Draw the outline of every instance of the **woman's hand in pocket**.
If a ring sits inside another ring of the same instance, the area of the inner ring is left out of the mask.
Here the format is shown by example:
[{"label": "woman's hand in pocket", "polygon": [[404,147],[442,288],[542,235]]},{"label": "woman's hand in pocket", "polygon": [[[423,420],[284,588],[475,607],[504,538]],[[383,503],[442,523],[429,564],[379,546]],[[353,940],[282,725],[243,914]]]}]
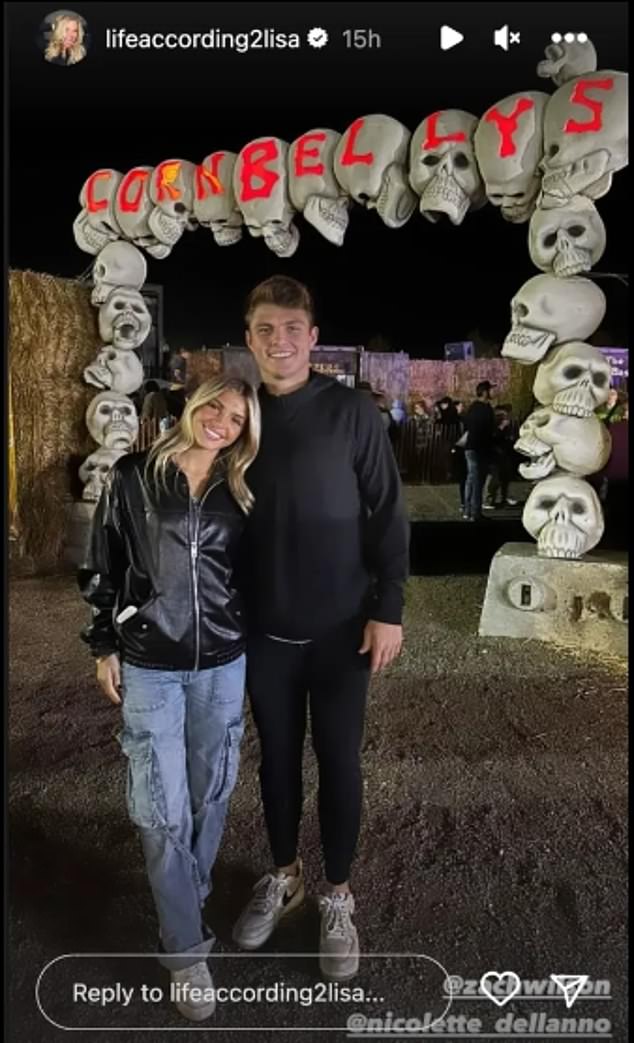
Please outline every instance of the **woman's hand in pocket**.
[{"label": "woman's hand in pocket", "polygon": [[118,705],[121,704],[121,698],[119,692],[121,686],[120,663],[117,653],[97,658],[97,679],[99,684],[107,698],[113,703]]}]

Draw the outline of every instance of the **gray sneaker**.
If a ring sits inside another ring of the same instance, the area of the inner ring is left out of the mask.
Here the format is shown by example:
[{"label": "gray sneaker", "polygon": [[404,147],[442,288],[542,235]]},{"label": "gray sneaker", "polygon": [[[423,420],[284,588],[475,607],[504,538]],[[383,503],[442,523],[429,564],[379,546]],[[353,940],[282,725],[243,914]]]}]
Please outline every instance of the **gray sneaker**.
[{"label": "gray sneaker", "polygon": [[268,873],[256,883],[253,889],[253,895],[234,926],[232,938],[243,950],[255,950],[261,947],[273,933],[280,919],[302,902],[304,897],[304,881],[301,860],[299,860],[299,870],[297,876]]},{"label": "gray sneaker", "polygon": [[183,969],[171,971],[171,979],[170,996],[179,1012],[189,1020],[198,1022],[204,1020],[212,1015],[215,1009],[215,1000],[212,979],[206,959]]},{"label": "gray sneaker", "polygon": [[339,981],[351,978],[357,974],[359,966],[359,950],[358,933],[352,921],[355,906],[352,894],[336,894],[320,897],[319,902],[321,917],[320,946],[320,968],[323,975],[329,979]]}]

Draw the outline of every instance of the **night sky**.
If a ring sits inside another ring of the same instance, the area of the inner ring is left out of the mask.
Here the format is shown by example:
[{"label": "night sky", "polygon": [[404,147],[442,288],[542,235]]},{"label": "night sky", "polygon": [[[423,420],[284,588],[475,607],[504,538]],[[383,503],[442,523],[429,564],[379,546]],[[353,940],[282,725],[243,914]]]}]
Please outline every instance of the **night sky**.
[{"label": "night sky", "polygon": [[[9,41],[10,267],[77,277],[93,260],[76,246],[71,230],[83,181],[99,166],[122,170],[175,157],[198,162],[215,148],[237,151],[250,140],[269,133],[290,142],[301,133],[321,125],[342,132],[357,117],[377,112],[394,116],[413,131],[423,118],[439,108],[462,108],[479,116],[492,103],[523,88],[553,92],[553,85],[534,72],[553,31],[586,31],[597,48],[600,69],[627,70],[627,3],[525,4],[334,4],[82,3],[75,8],[88,22],[92,42],[87,60],[69,69],[46,64],[36,43],[40,22],[54,7],[36,3],[7,4]],[[431,225],[416,212],[404,229],[387,230],[376,213],[354,207],[343,248],[333,246],[299,216],[301,239],[295,257],[281,261],[260,241],[246,235],[237,245],[220,249],[206,229],[187,234],[164,262],[148,258],[148,282],[164,285],[166,338],[172,348],[242,342],[242,303],[251,286],[271,274],[283,271],[308,283],[316,295],[322,344],[364,344],[380,333],[394,349],[429,358],[442,357],[442,344],[463,339],[475,328],[492,338],[502,338],[508,328],[509,299],[533,273],[527,247],[528,225],[510,226],[490,204],[455,228],[449,224]],[[265,28],[304,33],[315,24],[327,28],[332,42],[320,52],[303,45],[300,51],[106,51],[105,28],[127,28],[130,32]],[[596,271],[627,272],[627,171],[616,174],[611,192],[597,203],[608,232],[608,247]],[[609,304],[605,324],[617,343],[626,343],[626,289],[618,282],[601,280]],[[347,50],[340,34],[345,28],[371,28],[383,38],[381,50]],[[465,42],[447,52],[439,51],[438,28],[443,22],[464,33]],[[505,24],[521,33],[521,42],[505,51],[493,45],[493,30]]]}]

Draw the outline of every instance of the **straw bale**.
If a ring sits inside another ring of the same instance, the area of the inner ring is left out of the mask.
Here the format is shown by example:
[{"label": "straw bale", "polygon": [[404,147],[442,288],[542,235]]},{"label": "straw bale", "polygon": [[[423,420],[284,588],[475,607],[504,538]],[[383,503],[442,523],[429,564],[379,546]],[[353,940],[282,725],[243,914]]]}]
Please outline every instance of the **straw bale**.
[{"label": "straw bale", "polygon": [[97,391],[83,384],[83,369],[94,358],[98,348],[97,310],[90,303],[90,289],[74,281],[28,271],[10,271],[9,283],[10,368],[15,432],[20,552],[32,558],[36,571],[52,567],[61,559],[72,496],[77,492],[76,467],[95,447],[85,427],[85,410]]}]

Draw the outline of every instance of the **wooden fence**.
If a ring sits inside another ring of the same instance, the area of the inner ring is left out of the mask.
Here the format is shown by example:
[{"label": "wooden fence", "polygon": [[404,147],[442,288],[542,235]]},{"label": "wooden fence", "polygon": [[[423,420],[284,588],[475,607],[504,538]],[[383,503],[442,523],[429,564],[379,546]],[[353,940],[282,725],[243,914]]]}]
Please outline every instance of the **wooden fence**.
[{"label": "wooden fence", "polygon": [[[418,435],[415,421],[409,420],[399,426],[393,438],[394,451],[402,478],[409,483],[442,484],[452,481],[452,449],[461,436],[463,430],[458,426],[435,424],[429,424],[427,431],[422,435]],[[515,421],[512,425],[514,441],[520,425]]]},{"label": "wooden fence", "polygon": [[[142,418],[139,423],[139,430],[137,439],[132,448],[132,452],[142,451],[149,448],[161,432],[160,427],[160,422],[158,418]],[[176,418],[170,417],[170,427],[176,422]]]}]

